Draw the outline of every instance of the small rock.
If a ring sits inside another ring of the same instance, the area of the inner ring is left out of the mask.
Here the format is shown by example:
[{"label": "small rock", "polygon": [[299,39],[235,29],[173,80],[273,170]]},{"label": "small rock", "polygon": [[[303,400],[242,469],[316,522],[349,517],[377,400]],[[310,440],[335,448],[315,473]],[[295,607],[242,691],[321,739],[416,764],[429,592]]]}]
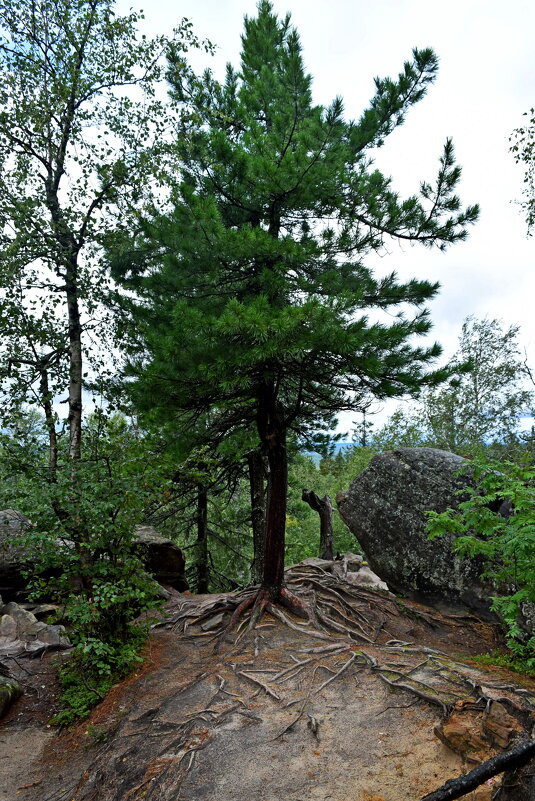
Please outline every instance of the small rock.
[{"label": "small rock", "polygon": [[200,627],[202,631],[211,631],[216,629],[220,627],[222,623],[224,618],[224,613],[219,613],[221,614],[216,615],[208,620],[204,623]]},{"label": "small rock", "polygon": [[454,713],[448,722],[442,726],[440,739],[454,751],[464,756],[472,755],[485,750],[488,748],[488,743],[482,738],[479,726],[468,718],[464,718],[459,716]]},{"label": "small rock", "polygon": [[483,730],[490,740],[501,748],[506,748],[510,743],[514,736],[522,732],[523,728],[515,718],[507,712],[505,707],[501,702],[493,701],[489,712],[485,717],[483,725]]},{"label": "small rock", "polygon": [[384,581],[367,566],[363,565],[360,569],[361,570],[348,572],[344,580],[355,586],[369,587],[389,592],[388,586]]},{"label": "small rock", "polygon": [[0,620],[0,640],[15,640],[17,636],[17,626],[15,620],[8,614],[3,614]]},{"label": "small rock", "polygon": [[341,561],[347,566],[347,571],[359,571],[365,558],[362,555],[349,552],[342,555]]}]

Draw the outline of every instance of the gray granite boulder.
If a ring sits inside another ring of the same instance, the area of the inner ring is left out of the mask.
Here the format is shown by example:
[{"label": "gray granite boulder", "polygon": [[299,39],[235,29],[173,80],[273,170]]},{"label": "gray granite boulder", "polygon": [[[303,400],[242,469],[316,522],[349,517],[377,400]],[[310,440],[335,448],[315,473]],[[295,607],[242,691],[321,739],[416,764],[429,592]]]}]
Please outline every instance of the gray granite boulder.
[{"label": "gray granite boulder", "polygon": [[25,566],[25,554],[23,546],[16,544],[17,537],[26,529],[32,526],[31,522],[22,514],[14,510],[8,509],[0,511],[0,593],[11,597],[15,596],[26,587],[27,581],[23,574]]},{"label": "gray granite boulder", "polygon": [[171,540],[159,534],[153,526],[136,526],[134,533],[133,547],[143,562],[147,571],[152,574],[158,583],[168,585],[179,591],[188,590],[188,584],[185,577],[185,558],[182,550]]},{"label": "gray granite boulder", "polygon": [[33,613],[13,602],[3,605],[0,597],[0,657],[9,657],[22,655],[31,656],[38,656],[49,650],[63,650],[71,647],[63,625],[46,623],[37,619]]},{"label": "gray granite boulder", "polygon": [[365,470],[353,481],[348,493],[338,493],[337,504],[341,517],[358,540],[372,569],[394,591],[417,600],[463,606],[485,616],[494,617],[489,610],[493,589],[481,576],[483,568],[480,559],[462,558],[453,551],[453,536],[446,535],[430,541],[426,529],[426,510],[441,512],[457,505],[462,497],[455,493],[470,483],[470,476],[457,476],[458,469],[466,464],[466,460],[451,453],[431,448],[401,448],[376,455]]}]

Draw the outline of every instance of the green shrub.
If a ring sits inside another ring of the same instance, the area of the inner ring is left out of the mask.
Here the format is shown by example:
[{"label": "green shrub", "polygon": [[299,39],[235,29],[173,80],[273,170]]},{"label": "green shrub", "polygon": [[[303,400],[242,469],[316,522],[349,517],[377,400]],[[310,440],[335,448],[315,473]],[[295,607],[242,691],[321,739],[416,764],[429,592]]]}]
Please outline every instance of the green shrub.
[{"label": "green shrub", "polygon": [[147,628],[131,624],[121,639],[105,641],[96,637],[90,637],[84,640],[79,640],[68,663],[60,669],[60,684],[63,691],[60,698],[62,709],[51,719],[51,723],[63,726],[67,726],[88,715],[91,711],[105,696],[114,684],[127,676],[143,661],[140,651],[146,640]]},{"label": "green shrub", "polygon": [[534,660],[528,657],[524,658],[517,656],[514,653],[496,650],[489,654],[480,655],[473,657],[474,661],[484,665],[495,665],[507,668],[516,672],[531,676],[535,676],[535,667]]},{"label": "green shrub", "polygon": [[[478,555],[484,558],[486,566],[485,575],[490,578],[498,589],[492,606],[501,616],[508,627],[508,644],[516,658],[525,660],[528,667],[535,668],[535,636],[529,636],[520,624],[523,604],[535,602],[535,467],[504,461],[497,462],[475,459],[462,469],[473,476],[475,483],[458,493],[468,495],[455,510],[449,509],[443,513],[429,512],[429,529],[431,538],[448,532],[455,536],[455,547],[460,553],[473,557]],[[503,500],[512,504],[511,516],[501,516],[497,510]]]},{"label": "green shrub", "polygon": [[168,484],[156,453],[151,453],[134,428],[120,415],[95,414],[87,419],[84,431],[83,458],[76,464],[71,463],[64,449],[60,449],[57,468],[51,481],[42,451],[35,451],[5,431],[0,436],[4,466],[8,464],[16,481],[0,483],[2,506],[16,508],[32,520],[33,526],[21,532],[18,542],[23,547],[31,568],[26,574],[33,600],[53,600],[63,605],[62,620],[75,647],[72,659],[61,671],[64,711],[55,719],[64,725],[87,714],[113,684],[135,666],[145,634],[132,623],[139,614],[157,605],[157,587],[133,549],[135,525],[142,520],[147,507],[161,496]]}]

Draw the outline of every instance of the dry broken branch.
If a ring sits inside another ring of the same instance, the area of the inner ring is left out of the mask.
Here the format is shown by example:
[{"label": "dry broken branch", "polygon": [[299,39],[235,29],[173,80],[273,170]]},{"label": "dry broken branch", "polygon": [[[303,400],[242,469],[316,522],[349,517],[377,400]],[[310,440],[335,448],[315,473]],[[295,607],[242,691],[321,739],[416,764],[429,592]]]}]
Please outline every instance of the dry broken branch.
[{"label": "dry broken branch", "polygon": [[535,754],[535,740],[530,740],[509,751],[497,755],[478,766],[468,773],[457,778],[449,780],[443,785],[431,793],[424,796],[420,801],[453,801],[457,799],[478,787],[486,781],[496,775],[510,769],[521,767],[527,763]]}]

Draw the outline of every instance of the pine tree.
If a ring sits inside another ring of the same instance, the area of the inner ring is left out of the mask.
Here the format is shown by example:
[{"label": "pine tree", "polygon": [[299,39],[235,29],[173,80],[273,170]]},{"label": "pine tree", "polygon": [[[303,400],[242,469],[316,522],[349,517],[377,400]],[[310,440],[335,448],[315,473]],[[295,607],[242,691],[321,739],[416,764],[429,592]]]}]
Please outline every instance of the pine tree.
[{"label": "pine tree", "polygon": [[[420,196],[401,200],[386,177],[373,167],[369,154],[403,119],[410,106],[422,99],[437,73],[437,58],[431,49],[416,50],[397,79],[375,79],[376,94],[358,122],[345,121],[342,100],[337,97],[328,108],[313,104],[310,77],[304,70],[299,37],[288,16],[278,20],[268,0],[261,0],[256,18],[246,18],[240,69],[228,66],[224,83],[218,83],[209,71],[198,80],[182,80],[179,55],[170,57],[170,80],[175,100],[190,106],[191,114],[180,145],[184,168],[172,215],[147,222],[145,250],[116,259],[116,275],[139,295],[136,320],[144,339],[145,356],[132,366],[138,404],[173,409],[186,425],[211,409],[218,409],[219,431],[255,430],[270,467],[263,577],[256,608],[258,613],[274,598],[303,613],[283,585],[287,481],[287,439],[290,432],[298,435],[343,409],[362,410],[373,397],[388,398],[416,392],[445,378],[443,371],[427,372],[427,366],[440,354],[440,346],[416,347],[412,337],[428,333],[431,324],[423,304],[437,293],[438,284],[417,280],[400,283],[395,274],[376,279],[362,259],[392,238],[443,248],[466,237],[466,227],[478,218],[476,205],[463,210],[454,192],[460,176],[451,141],[446,141],[435,185],[422,182]],[[387,323],[369,320],[369,310],[388,310],[401,304],[417,307],[412,318],[401,314]]]}]

